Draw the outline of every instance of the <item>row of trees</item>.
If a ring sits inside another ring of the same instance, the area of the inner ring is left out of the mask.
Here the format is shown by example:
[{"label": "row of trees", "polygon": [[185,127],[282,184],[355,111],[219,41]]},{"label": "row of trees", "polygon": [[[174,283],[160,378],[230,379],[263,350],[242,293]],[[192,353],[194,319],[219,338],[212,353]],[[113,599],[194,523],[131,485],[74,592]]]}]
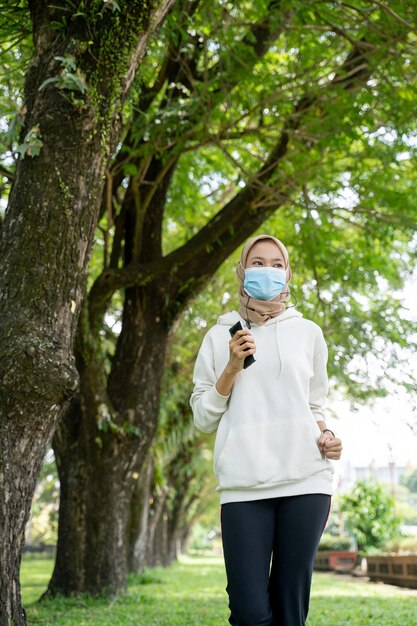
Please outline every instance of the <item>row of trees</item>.
[{"label": "row of trees", "polygon": [[[331,345],[331,372],[350,396],[363,399],[390,391],[385,372],[391,367],[399,384],[411,387],[414,381],[405,370],[398,375],[399,347],[405,346],[412,327],[391,291],[401,286],[415,258],[416,203],[415,196],[413,85],[415,13],[412,2],[283,2],[275,0],[240,3],[194,1],[134,2],[32,2],[8,3],[1,24],[7,42],[2,59],[10,77],[1,97],[22,101],[3,142],[2,193],[9,203],[2,225],[1,328],[0,475],[3,486],[0,503],[0,601],[5,609],[2,624],[24,624],[18,581],[21,545],[35,482],[51,433],[61,486],[57,560],[48,593],[118,592],[125,587],[128,569],[142,567],[145,560],[172,558],[177,539],[184,540],[191,520],[199,513],[203,466],[196,461],[208,443],[190,430],[188,399],[193,358],[203,331],[235,288],[228,256],[261,225],[279,235],[291,248],[295,291],[305,314],[321,323]],[[372,378],[366,365],[373,359],[387,365]],[[24,87],[15,68],[30,60]],[[145,545],[155,546],[146,557]]]},{"label": "row of trees", "polygon": [[[128,567],[134,572],[138,572],[138,560],[149,567],[157,565],[167,565],[177,558],[177,550],[183,551],[193,547],[196,543],[210,549],[210,539],[220,540],[220,519],[217,498],[212,492],[214,485],[210,473],[211,451],[201,439],[190,454],[191,430],[179,437],[178,425],[174,425],[174,431],[170,433],[170,447],[167,451],[166,441],[155,441],[152,462],[157,464],[153,484],[150,488],[149,506],[142,522],[142,541],[137,546]],[[416,484],[417,470],[410,470],[400,476],[400,483],[397,487],[395,498],[390,492],[389,486],[372,478],[356,482],[348,492],[338,493],[334,497],[331,514],[320,544],[323,550],[351,548],[353,543],[360,552],[367,553],[374,550],[396,551],[417,549],[417,536],[407,534],[407,527],[413,527],[417,520],[417,489]],[[31,550],[54,549],[57,537],[57,514],[59,503],[59,495],[57,477],[53,455],[48,453],[38,483],[27,531],[27,541]],[[164,451],[172,458],[178,457],[178,477],[186,477],[176,481],[171,463],[169,470],[163,471],[167,466]],[[183,449],[182,454],[175,455],[179,445]],[[176,432],[176,443],[172,442],[173,432]],[[185,448],[190,453],[187,458]]]}]

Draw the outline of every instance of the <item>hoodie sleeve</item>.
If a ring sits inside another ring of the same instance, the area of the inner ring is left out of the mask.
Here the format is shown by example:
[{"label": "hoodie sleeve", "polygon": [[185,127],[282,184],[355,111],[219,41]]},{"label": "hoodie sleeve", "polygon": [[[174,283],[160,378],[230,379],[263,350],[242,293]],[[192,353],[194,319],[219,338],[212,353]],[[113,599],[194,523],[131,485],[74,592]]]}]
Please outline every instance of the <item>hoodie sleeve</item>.
[{"label": "hoodie sleeve", "polygon": [[309,399],[310,408],[314,415],[316,421],[326,421],[323,409],[327,398],[328,390],[327,362],[328,356],[328,349],[321,331],[320,336],[315,344],[313,362],[313,375],[310,380]]},{"label": "hoodie sleeve", "polygon": [[214,368],[213,355],[213,348],[210,336],[206,335],[197,357],[194,369],[194,374],[193,378],[194,388],[190,400],[190,404],[193,412],[194,422],[197,428],[203,432],[211,432],[215,431],[226,408],[230,395],[226,396],[219,394],[215,386],[217,379]]}]

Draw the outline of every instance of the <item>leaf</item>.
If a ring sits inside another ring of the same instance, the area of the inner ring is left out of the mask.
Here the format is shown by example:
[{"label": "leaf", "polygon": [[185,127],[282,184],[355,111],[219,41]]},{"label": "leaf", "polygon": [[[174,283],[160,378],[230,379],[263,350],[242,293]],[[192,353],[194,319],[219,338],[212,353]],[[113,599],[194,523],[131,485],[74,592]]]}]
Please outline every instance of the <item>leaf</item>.
[{"label": "leaf", "polygon": [[103,0],[103,1],[105,8],[110,8],[113,12],[117,10],[117,11],[121,12],[121,9],[117,1],[115,0]]},{"label": "leaf", "polygon": [[40,91],[45,88],[48,84],[56,83],[59,79],[57,76],[55,76],[47,79],[39,86],[38,91]]},{"label": "leaf", "polygon": [[138,169],[136,165],[132,163],[127,163],[123,165],[123,171],[126,176],[135,176],[137,173]]},{"label": "leaf", "polygon": [[41,141],[41,137],[40,128],[38,124],[29,130],[24,139],[23,143],[19,145],[16,149],[21,155],[24,159],[26,155],[28,156],[35,157],[39,155],[43,142]]},{"label": "leaf", "polygon": [[78,75],[70,73],[66,73],[66,78],[73,82],[80,92],[85,93],[86,89],[86,85],[82,78],[81,78],[79,74]]},{"label": "leaf", "polygon": [[60,61],[62,66],[69,71],[70,70],[71,70],[75,71],[77,67],[75,58],[71,55],[66,55],[68,56],[55,56],[54,58],[59,61]]}]

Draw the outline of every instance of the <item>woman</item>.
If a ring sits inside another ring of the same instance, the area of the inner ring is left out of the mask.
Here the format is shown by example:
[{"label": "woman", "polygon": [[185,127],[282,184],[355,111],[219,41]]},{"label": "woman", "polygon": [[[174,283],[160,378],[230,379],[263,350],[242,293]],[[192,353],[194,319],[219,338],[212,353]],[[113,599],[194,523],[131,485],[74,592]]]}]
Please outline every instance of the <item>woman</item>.
[{"label": "woman", "polygon": [[[292,275],[287,250],[280,240],[268,235],[252,238],[244,247],[237,268],[240,304],[239,313],[233,312],[220,317],[217,324],[206,333],[194,369],[194,391],[190,400],[196,425],[202,432],[217,432],[214,450],[214,470],[219,483],[216,489],[220,494],[222,536],[230,611],[229,623],[236,626],[303,626],[307,617],[314,557],[330,511],[333,470],[330,459],[340,459],[342,443],[326,426],[322,409],[328,389],[326,366],[327,349],[321,329],[293,308],[284,306],[290,296],[288,285]],[[240,320],[242,327],[230,340],[229,329]],[[255,362],[244,368],[245,358],[256,353]]]}]

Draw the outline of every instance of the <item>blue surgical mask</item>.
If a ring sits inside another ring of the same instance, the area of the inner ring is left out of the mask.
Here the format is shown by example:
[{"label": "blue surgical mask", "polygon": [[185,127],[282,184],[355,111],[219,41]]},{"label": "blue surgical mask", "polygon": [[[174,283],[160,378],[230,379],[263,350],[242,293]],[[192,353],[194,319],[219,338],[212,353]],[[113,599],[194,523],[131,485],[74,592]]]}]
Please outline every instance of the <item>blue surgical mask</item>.
[{"label": "blue surgical mask", "polygon": [[286,270],[282,268],[268,267],[251,267],[245,269],[245,274],[243,286],[245,292],[254,299],[268,301],[274,298],[283,291],[286,285]]}]

